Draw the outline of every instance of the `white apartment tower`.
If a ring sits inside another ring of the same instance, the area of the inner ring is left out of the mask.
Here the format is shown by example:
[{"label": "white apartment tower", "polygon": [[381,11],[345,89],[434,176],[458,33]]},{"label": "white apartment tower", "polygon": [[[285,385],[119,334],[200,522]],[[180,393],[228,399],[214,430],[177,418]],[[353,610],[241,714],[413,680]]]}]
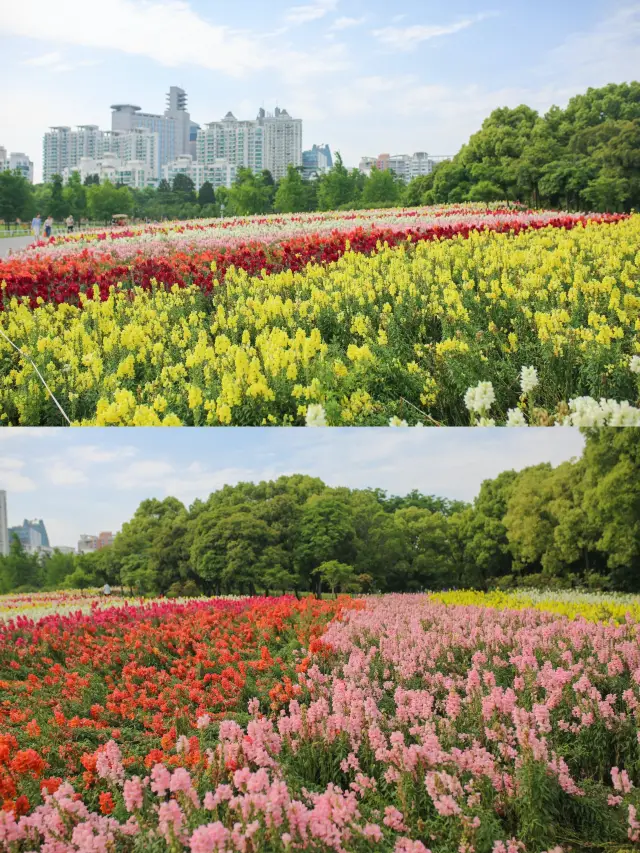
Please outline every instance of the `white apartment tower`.
[{"label": "white apartment tower", "polygon": [[139,106],[128,104],[112,105],[112,131],[131,131],[141,128],[158,134],[158,178],[162,166],[172,161],[178,156],[189,154],[192,132],[192,123],[187,108],[187,96],[185,91],[179,87],[171,86],[167,98],[167,107],[163,115],[143,113]]},{"label": "white apartment tower", "polygon": [[10,547],[8,531],[7,510],[7,494],[5,490],[0,490],[0,555],[5,556],[9,554]]},{"label": "white apartment tower", "polygon": [[104,148],[104,132],[95,125],[82,125],[73,130],[68,126],[51,127],[49,132],[45,133],[43,143],[43,182],[49,182],[55,174],[63,175],[65,169],[74,169],[79,163],[82,158],[94,158],[102,156]]},{"label": "white apartment tower", "polygon": [[281,110],[276,107],[274,114],[266,114],[264,109],[260,109],[257,120],[258,124],[264,128],[264,168],[270,171],[275,180],[286,177],[288,165],[302,167],[302,120],[292,118],[285,109]]},{"label": "white apartment tower", "polygon": [[229,111],[221,121],[208,123],[197,135],[197,161],[210,167],[217,161],[226,161],[237,168],[249,168],[256,174],[265,169],[269,170],[275,180],[285,176],[289,165],[302,166],[302,119],[292,119],[287,111],[276,108],[274,114],[267,114],[262,108],[255,120],[239,120]]},{"label": "white apartment tower", "polygon": [[415,178],[430,174],[433,170],[435,163],[434,159],[425,152],[417,152],[412,155],[401,154],[397,155],[382,154],[377,157],[362,157],[359,166],[359,170],[366,175],[369,176],[373,167],[382,170],[389,170],[406,183]]},{"label": "white apartment tower", "polygon": [[229,111],[221,121],[208,123],[198,133],[196,145],[197,153],[197,162],[207,167],[211,167],[218,161],[224,160],[237,168],[243,167],[251,169],[256,174],[264,170],[264,128],[258,125],[256,121],[240,121]]},{"label": "white apartment tower", "polygon": [[14,152],[8,153],[5,147],[0,146],[0,171],[6,171],[8,170],[13,172],[17,170],[31,183],[33,183],[34,175],[34,167],[33,163],[27,155],[22,152]]}]

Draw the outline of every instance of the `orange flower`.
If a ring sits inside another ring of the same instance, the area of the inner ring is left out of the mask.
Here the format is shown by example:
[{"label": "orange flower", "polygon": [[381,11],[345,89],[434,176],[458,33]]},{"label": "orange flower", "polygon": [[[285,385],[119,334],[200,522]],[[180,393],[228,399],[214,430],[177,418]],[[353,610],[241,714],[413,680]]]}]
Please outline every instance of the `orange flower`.
[{"label": "orange flower", "polygon": [[113,800],[112,794],[109,792],[104,792],[100,794],[99,799],[101,814],[108,815],[112,813],[115,807]]},{"label": "orange flower", "polygon": [[25,727],[26,732],[33,737],[39,737],[41,733],[40,727],[35,719],[32,719]]},{"label": "orange flower", "polygon": [[40,788],[42,793],[54,794],[58,789],[63,781],[58,777],[51,777],[41,781]]}]

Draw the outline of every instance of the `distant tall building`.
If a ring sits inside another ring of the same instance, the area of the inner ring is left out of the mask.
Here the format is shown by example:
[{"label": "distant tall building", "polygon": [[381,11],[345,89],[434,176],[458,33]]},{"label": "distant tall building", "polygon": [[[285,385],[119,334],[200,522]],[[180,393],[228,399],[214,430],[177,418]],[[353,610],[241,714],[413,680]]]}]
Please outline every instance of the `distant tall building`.
[{"label": "distant tall building", "polygon": [[0,146],[0,171],[18,171],[31,183],[33,183],[34,173],[34,167],[33,163],[27,155],[21,152],[14,152],[8,153],[5,147]]},{"label": "distant tall building", "polygon": [[162,167],[162,177],[172,186],[176,175],[183,174],[190,178],[194,184],[195,191],[198,192],[203,184],[208,181],[216,189],[222,186],[230,188],[235,180],[237,170],[235,165],[224,159],[214,158],[205,164],[192,159],[190,155],[183,155]]},{"label": "distant tall building", "polygon": [[333,160],[329,146],[325,144],[321,145],[314,144],[311,149],[302,152],[303,176],[308,179],[324,174],[332,168],[333,164]]},{"label": "distant tall building", "polygon": [[269,170],[275,180],[286,176],[288,165],[302,166],[302,120],[292,118],[286,111],[276,108],[272,115],[261,108],[255,120],[239,120],[229,111],[221,121],[208,123],[199,131],[197,139],[197,161],[210,167],[217,161],[225,160],[237,168],[250,168],[256,175],[265,169]]},{"label": "distant tall building", "polygon": [[9,529],[9,535],[11,540],[15,534],[18,538],[26,551],[33,552],[40,548],[50,548],[50,543],[46,528],[42,519],[29,520],[25,519],[22,525],[13,527]]},{"label": "distant tall building", "polygon": [[97,536],[96,545],[96,550],[100,550],[113,544],[115,538],[113,532],[102,532]]},{"label": "distant tall building", "polygon": [[400,155],[380,154],[377,158],[369,157],[362,157],[358,169],[368,176],[374,166],[381,171],[390,170],[400,178],[407,183],[414,178],[432,173],[436,161],[425,152],[417,152],[412,155]]},{"label": "distant tall building", "polygon": [[132,131],[140,127],[158,134],[158,142],[159,168],[179,156],[191,153],[193,137],[197,132],[187,110],[187,96],[185,90],[172,85],[167,96],[167,107],[163,115],[142,113],[140,107],[129,104],[112,105],[112,131]]},{"label": "distant tall building", "polygon": [[198,133],[200,129],[200,125],[195,122],[191,121],[190,127],[189,148],[188,152],[195,161],[197,154],[197,139]]},{"label": "distant tall building", "polygon": [[93,552],[97,550],[98,537],[94,535],[90,535],[82,534],[79,539],[77,549],[79,554],[83,554]]},{"label": "distant tall building", "polygon": [[221,121],[207,123],[197,134],[197,163],[211,168],[217,161],[223,160],[238,168],[242,167],[251,169],[256,175],[264,169],[264,129],[254,121],[240,121],[229,111]]},{"label": "distant tall building", "polygon": [[292,118],[287,111],[276,107],[273,115],[265,113],[262,108],[259,112],[257,121],[264,129],[264,168],[271,172],[275,181],[286,176],[289,164],[298,167],[302,166],[302,120]]},{"label": "distant tall building", "polygon": [[7,516],[7,494],[5,490],[0,490],[0,555],[5,556],[9,554],[10,544]]},{"label": "distant tall building", "polygon": [[65,169],[77,167],[81,158],[90,158],[94,159],[102,155],[104,148],[104,132],[94,125],[83,125],[74,130],[67,126],[59,126],[53,127],[44,135],[43,144],[43,182],[50,182],[55,174],[63,175]]}]

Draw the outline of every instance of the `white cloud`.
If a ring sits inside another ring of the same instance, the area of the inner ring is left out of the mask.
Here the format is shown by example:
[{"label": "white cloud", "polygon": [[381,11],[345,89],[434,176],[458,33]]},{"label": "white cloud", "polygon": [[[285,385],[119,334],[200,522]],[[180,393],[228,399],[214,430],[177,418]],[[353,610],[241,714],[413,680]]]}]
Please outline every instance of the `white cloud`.
[{"label": "white cloud", "polygon": [[570,35],[561,45],[549,52],[535,73],[537,77],[563,81],[564,86],[570,88],[573,93],[591,87],[598,87],[613,82],[628,82],[637,79],[640,66],[640,3],[636,2],[618,9],[611,17],[602,19],[593,29]]},{"label": "white cloud", "polygon": [[334,31],[341,31],[352,27],[361,25],[365,21],[365,17],[356,18],[350,17],[338,17],[329,28]]},{"label": "white cloud", "polygon": [[110,480],[117,488],[125,490],[150,488],[164,485],[168,476],[175,476],[176,470],[170,462],[163,460],[140,460],[129,465],[124,469],[114,473]]},{"label": "white cloud", "polygon": [[371,33],[380,43],[397,51],[410,51],[422,42],[436,38],[457,33],[470,27],[490,17],[494,17],[495,13],[483,13],[446,25],[412,25],[404,27],[388,27],[375,30]]},{"label": "white cloud", "polygon": [[58,437],[62,438],[66,430],[62,429],[59,430],[47,427],[4,427],[0,429],[0,445],[4,441],[28,440],[50,438]]},{"label": "white cloud", "polygon": [[544,429],[508,431],[503,428],[482,431],[461,428],[449,429],[403,429],[391,430],[346,428],[317,430],[313,442],[303,434],[293,436],[289,442],[287,468],[294,472],[318,476],[330,486],[347,485],[352,488],[379,487],[396,494],[405,494],[415,488],[426,494],[470,501],[477,495],[482,481],[497,476],[501,471],[512,468],[518,470],[544,462],[555,465],[581,454],[585,440],[578,430],[566,428],[548,431]]},{"label": "white cloud", "polygon": [[286,22],[296,25],[302,24],[323,18],[327,14],[335,9],[337,5],[337,0],[317,0],[309,4],[293,6],[288,9],[285,18]]},{"label": "white cloud", "polygon": [[23,62],[24,65],[43,67],[55,65],[61,62],[63,56],[58,52],[51,52],[28,59]]},{"label": "white cloud", "polygon": [[108,449],[92,445],[80,445],[70,450],[69,453],[76,461],[88,464],[112,462],[120,460],[129,459],[135,456],[138,452],[136,448],[131,446],[124,446],[120,448]]},{"label": "white cloud", "polygon": [[232,485],[244,481],[256,482],[277,477],[279,473],[276,467],[252,468],[239,467],[209,468],[197,460],[183,467],[178,467],[167,460],[149,459],[133,463],[109,478],[109,483],[124,491],[147,491],[163,496],[174,496],[187,505],[191,503],[197,498],[206,499],[210,493],[219,489],[228,484]]},{"label": "white cloud", "polygon": [[[238,77],[268,68],[287,71],[293,65],[308,73],[305,67],[307,54],[271,43],[263,34],[231,29],[227,26],[213,24],[195,12],[186,0],[111,0],[107,13],[100,15],[97,25],[87,25],[87,10],[85,0],[59,0],[53,16],[49,0],[25,0],[20,4],[13,4],[4,9],[0,21],[0,34],[101,50],[109,50],[145,57],[167,67],[193,65]],[[337,0],[318,0],[310,5],[291,8],[289,20],[300,22],[321,17],[336,7]],[[331,59],[328,55],[325,70],[331,70]]]},{"label": "white cloud", "polygon": [[46,466],[45,474],[48,480],[52,485],[61,486],[74,486],[88,482],[87,474],[80,468],[68,463],[62,459],[58,458],[50,461]]},{"label": "white cloud", "polygon": [[9,492],[26,492],[36,490],[36,483],[29,477],[22,473],[26,463],[21,459],[14,457],[0,457],[0,489]]}]

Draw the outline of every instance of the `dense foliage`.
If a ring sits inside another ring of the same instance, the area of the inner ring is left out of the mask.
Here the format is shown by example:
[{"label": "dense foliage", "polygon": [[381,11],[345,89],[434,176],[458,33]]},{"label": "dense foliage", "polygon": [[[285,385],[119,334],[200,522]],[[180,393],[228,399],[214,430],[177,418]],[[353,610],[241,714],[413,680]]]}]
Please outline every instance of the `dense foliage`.
[{"label": "dense foliage", "polygon": [[544,206],[605,211],[626,211],[640,206],[640,82],[631,82],[592,89],[571,99],[565,110],[553,106],[544,117],[526,106],[496,109],[485,121],[482,127],[451,161],[440,164],[432,175],[419,179],[407,188],[407,203],[436,203],[470,201],[488,201],[505,198],[518,199],[535,207]]},{"label": "dense foliage", "polygon": [[404,497],[391,497],[380,491],[327,487],[320,479],[298,475],[267,482],[227,486],[187,509],[176,498],[145,500],[117,536],[113,546],[80,557],[58,554],[41,562],[23,553],[15,539],[11,555],[0,562],[0,592],[24,589],[97,586],[107,582],[140,593],[184,594],[304,590],[380,591],[525,586],[571,587],[575,584],[640,592],[640,430],[589,430],[583,458],[553,468],[548,464],[507,472],[483,483],[472,506],[414,492]]}]

